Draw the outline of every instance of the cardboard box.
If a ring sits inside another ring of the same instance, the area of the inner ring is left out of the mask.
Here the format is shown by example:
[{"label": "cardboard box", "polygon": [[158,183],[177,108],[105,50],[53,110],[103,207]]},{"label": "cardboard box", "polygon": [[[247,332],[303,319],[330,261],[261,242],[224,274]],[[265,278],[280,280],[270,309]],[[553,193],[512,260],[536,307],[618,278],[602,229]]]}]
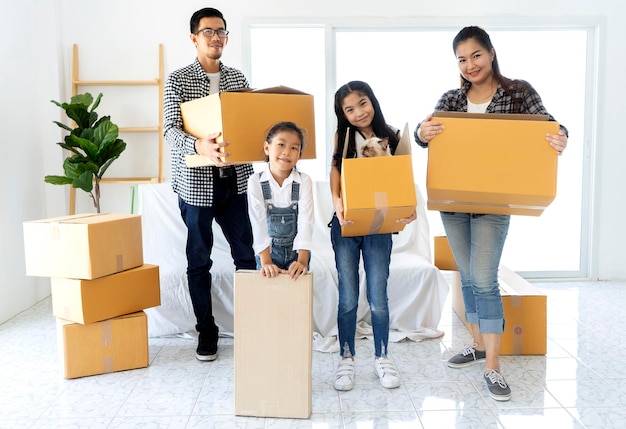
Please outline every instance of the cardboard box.
[{"label": "cardboard box", "polygon": [[78,323],[86,324],[104,320],[136,312],[148,308],[160,305],[160,293],[159,270],[158,266],[146,264],[140,267],[92,280],[87,280],[60,278],[51,278],[51,284],[53,315],[59,318]]},{"label": "cardboard box", "polygon": [[312,410],[312,344],[313,322],[312,312],[313,296],[313,274],[308,274],[295,281],[283,274],[271,279],[264,277],[257,271],[240,270],[235,273],[234,284],[234,301],[235,414],[243,416],[294,418],[309,418]]},{"label": "cardboard box", "polygon": [[412,159],[410,155],[396,155],[371,158],[360,158],[344,159],[342,164],[341,187],[345,219],[354,221],[354,224],[342,226],[342,236],[358,236],[396,232],[404,229],[405,224],[396,222],[396,220],[408,217],[415,211],[417,203],[412,166]]},{"label": "cardboard box", "polygon": [[342,164],[341,185],[341,193],[343,202],[345,219],[355,221],[354,224],[342,226],[342,236],[358,236],[396,232],[403,230],[406,225],[395,221],[401,218],[409,217],[416,208],[417,203],[412,166],[410,137],[407,122],[393,157],[386,156],[373,158],[352,158],[344,159]]},{"label": "cardboard box", "polygon": [[23,224],[25,247],[26,275],[33,276],[58,277],[84,279],[93,279],[143,265],[142,229],[140,216],[127,214],[80,214],[76,215],[25,222]]},{"label": "cardboard box", "polygon": [[57,328],[59,355],[65,378],[73,378],[139,368],[148,366],[149,360],[147,319],[144,311],[87,325],[77,324],[57,318]]},{"label": "cardboard box", "polygon": [[[491,214],[509,214],[539,216],[555,197],[557,174],[557,152],[546,142],[546,133],[558,134],[559,123],[544,120],[544,115],[523,115],[463,114],[459,112],[437,112],[436,119],[443,123],[446,131],[436,137],[429,143],[428,158],[427,189],[429,210]],[[456,117],[440,117],[445,114]]]},{"label": "cardboard box", "polygon": [[[545,355],[547,351],[547,296],[516,273],[501,265],[499,269],[499,280],[505,319],[505,329],[501,336],[500,355]],[[465,308],[462,295],[460,277],[458,272],[454,272],[452,284],[452,305],[455,312],[468,329],[471,329],[465,318]]]},{"label": "cardboard box", "polygon": [[[501,338],[500,355],[541,355],[547,353],[547,296],[541,291],[516,273],[500,264],[499,271],[499,281],[505,320],[505,328]],[[470,327],[465,317],[465,307],[462,294],[460,277],[457,266],[446,236],[437,236],[434,241],[435,265],[441,270],[449,270],[454,271],[452,278],[452,308],[470,332]]]},{"label": "cardboard box", "polygon": [[[243,163],[265,160],[263,143],[268,131],[275,123],[283,121],[292,121],[305,131],[305,144],[301,159],[312,159],[316,158],[315,143],[315,125],[313,96],[297,90],[283,86],[263,89],[230,91],[214,94],[180,104],[184,131],[199,139],[218,131],[222,133],[217,142],[229,141],[230,145],[225,149],[232,154],[226,158],[222,158],[222,162]],[[200,155],[186,155],[186,163],[188,167],[212,165],[208,158]]]},{"label": "cardboard box", "polygon": [[434,264],[438,269],[443,270],[447,270],[458,271],[458,267],[452,251],[446,236],[434,236]]}]

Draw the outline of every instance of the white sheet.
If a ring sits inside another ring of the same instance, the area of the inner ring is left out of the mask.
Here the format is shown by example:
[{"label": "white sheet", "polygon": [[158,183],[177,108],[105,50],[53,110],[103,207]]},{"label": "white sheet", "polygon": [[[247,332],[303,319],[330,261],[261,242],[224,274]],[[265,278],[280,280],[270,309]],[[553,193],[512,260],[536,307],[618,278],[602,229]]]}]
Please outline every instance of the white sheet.
[{"label": "white sheet", "polygon": [[[184,334],[195,335],[195,320],[187,287],[185,247],[186,229],[181,219],[176,196],[169,183],[138,185],[138,212],[142,215],[144,258],[145,263],[160,265],[161,305],[147,310],[149,328],[151,337]],[[441,273],[431,262],[429,230],[422,195],[416,186],[418,201],[418,219],[394,236],[388,290],[390,313],[390,341],[409,339],[417,341],[443,335],[436,328],[440,320],[444,301],[448,292],[448,285]],[[314,276],[314,349],[320,351],[338,351],[336,318],[337,302],[337,278],[328,225],[333,212],[328,182],[314,182],[315,226],[310,268]],[[233,277],[234,267],[227,242],[216,224],[212,271],[213,281],[212,291],[214,315],[222,335],[233,336]],[[365,274],[361,265],[361,296],[358,314],[357,337],[371,337],[370,314],[365,295]]]}]

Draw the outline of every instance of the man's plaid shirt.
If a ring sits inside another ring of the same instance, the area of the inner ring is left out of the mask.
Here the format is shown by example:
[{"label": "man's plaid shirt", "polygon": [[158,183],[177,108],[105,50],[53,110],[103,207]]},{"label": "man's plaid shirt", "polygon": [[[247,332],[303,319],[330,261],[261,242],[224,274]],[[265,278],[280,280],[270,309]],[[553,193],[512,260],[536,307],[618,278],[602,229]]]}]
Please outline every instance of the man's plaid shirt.
[{"label": "man's plaid shirt", "polygon": [[[538,93],[528,82],[521,80],[513,80],[508,95],[500,84],[493,97],[491,102],[486,109],[486,113],[507,114],[511,113],[532,114],[539,114],[548,115],[550,121],[555,121],[555,118],[547,112]],[[467,92],[470,86],[467,81],[463,86],[457,89],[450,90],[443,94],[435,106],[435,111],[454,111],[467,112]],[[425,147],[429,144],[420,140],[418,134],[420,124],[416,127],[415,134],[415,140],[421,146]],[[564,126],[560,125],[561,130],[568,136],[568,131]]]},{"label": "man's plaid shirt", "polygon": [[[187,204],[198,206],[213,206],[213,170],[217,167],[200,167],[188,168],[185,164],[185,154],[196,154],[195,147],[196,138],[184,132],[180,107],[181,103],[209,95],[210,80],[197,59],[192,64],[175,71],[168,76],[164,88],[164,137],[171,147],[172,188]],[[219,92],[250,87],[245,75],[240,70],[220,64]],[[245,193],[247,188],[247,179],[254,172],[251,164],[235,165],[239,195]]]}]

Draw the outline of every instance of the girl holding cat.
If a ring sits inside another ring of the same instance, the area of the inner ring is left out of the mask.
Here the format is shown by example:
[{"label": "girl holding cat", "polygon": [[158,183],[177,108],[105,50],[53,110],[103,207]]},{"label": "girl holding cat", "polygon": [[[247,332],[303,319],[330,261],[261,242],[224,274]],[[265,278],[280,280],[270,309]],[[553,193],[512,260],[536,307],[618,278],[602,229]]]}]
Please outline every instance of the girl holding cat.
[{"label": "girl holding cat", "polygon": [[[338,335],[340,347],[340,357],[335,376],[334,389],[344,391],[351,390],[354,385],[355,361],[354,363],[357,310],[359,297],[359,262],[362,254],[366,276],[367,297],[370,307],[375,349],[374,366],[382,386],[386,388],[397,388],[400,383],[397,369],[388,356],[389,317],[387,287],[392,246],[392,238],[390,233],[351,237],[342,237],[341,226],[353,223],[344,219],[342,198],[340,189],[342,161],[344,157],[352,158],[363,156],[362,148],[367,140],[377,137],[387,145],[391,154],[395,153],[399,140],[399,131],[387,125],[377,99],[367,82],[352,81],[339,88],[335,95],[334,107],[337,119],[337,130],[335,134],[334,149],[330,177],[330,184],[335,213],[331,222],[331,240],[335,254],[335,260],[338,273],[339,300],[338,307]],[[411,223],[416,217],[415,212],[410,218],[402,219],[398,222]]]},{"label": "girl holding cat", "polygon": [[281,273],[290,275],[294,280],[307,273],[310,256],[314,219],[312,181],[309,176],[297,170],[296,165],[303,150],[304,136],[302,131],[294,122],[281,122],[274,125],[269,131],[264,143],[267,165],[262,172],[250,176],[248,180],[248,211],[253,233],[253,248],[256,254],[257,268],[263,276],[274,277]]}]

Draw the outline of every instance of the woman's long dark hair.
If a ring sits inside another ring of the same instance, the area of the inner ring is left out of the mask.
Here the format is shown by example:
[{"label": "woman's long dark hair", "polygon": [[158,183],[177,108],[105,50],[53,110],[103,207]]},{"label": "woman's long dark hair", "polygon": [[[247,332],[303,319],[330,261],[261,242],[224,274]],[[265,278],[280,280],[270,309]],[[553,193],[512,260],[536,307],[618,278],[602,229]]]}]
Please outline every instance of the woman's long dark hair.
[{"label": "woman's long dark hair", "polygon": [[[497,55],[489,36],[487,32],[481,28],[476,26],[468,26],[460,30],[453,40],[452,47],[456,56],[456,50],[459,44],[468,40],[473,39],[485,49],[489,52],[493,52],[494,56],[492,64],[493,75],[496,80],[501,86],[507,95],[514,97],[517,89],[521,88],[525,90],[528,89],[522,82],[510,79],[502,75],[499,65]],[[515,111],[519,111],[522,100],[514,99]],[[461,86],[470,85],[470,82],[464,78],[461,73],[460,77],[461,81]]]},{"label": "woman's long dark hair", "polygon": [[372,122],[373,134],[380,138],[388,137],[392,155],[397,147],[399,140],[395,132],[387,125],[379,103],[370,86],[366,83],[362,81],[351,81],[339,88],[336,92],[334,98],[334,108],[337,119],[337,134],[338,138],[336,151],[333,155],[333,165],[340,169],[346,138],[349,128],[347,158],[356,157],[356,142],[355,137],[357,130],[352,126],[345,116],[342,106],[345,98],[352,93],[355,92],[362,96],[367,96],[370,100],[374,109],[374,116]]}]

